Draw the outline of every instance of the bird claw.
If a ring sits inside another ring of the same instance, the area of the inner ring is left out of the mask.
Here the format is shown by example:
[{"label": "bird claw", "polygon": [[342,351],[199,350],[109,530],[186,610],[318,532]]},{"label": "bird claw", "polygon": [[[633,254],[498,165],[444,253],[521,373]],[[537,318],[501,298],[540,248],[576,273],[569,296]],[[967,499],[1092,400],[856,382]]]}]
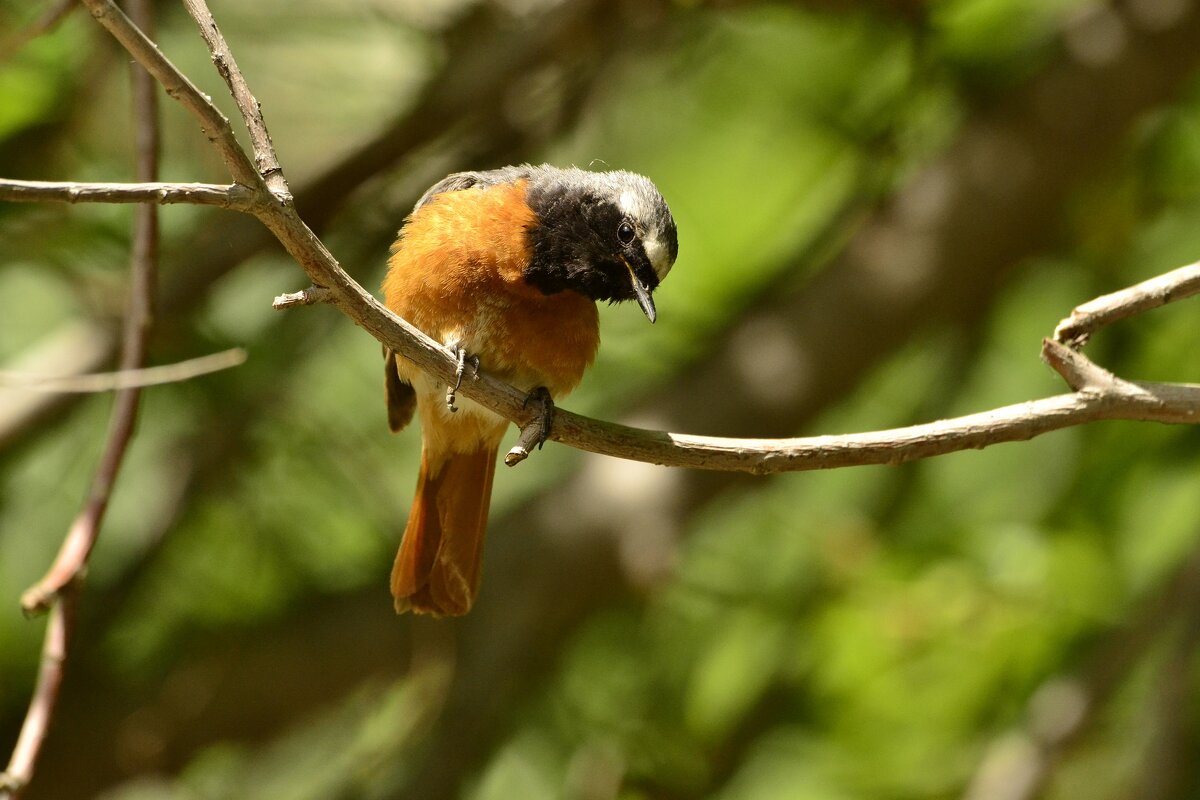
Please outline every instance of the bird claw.
[{"label": "bird claw", "polygon": [[465,349],[460,347],[453,347],[456,359],[455,380],[453,385],[447,388],[446,405],[450,412],[457,412],[458,408],[455,404],[456,396],[459,389],[468,364],[472,367],[472,379],[478,379],[480,371],[480,358],[476,355],[469,355]]},{"label": "bird claw", "polygon": [[527,408],[534,402],[540,406],[538,414],[522,427],[518,442],[506,455],[504,461],[507,466],[513,466],[526,459],[535,445],[539,449],[543,446],[552,427],[555,414],[555,408],[551,394],[546,387],[537,387],[528,394],[523,403],[523,408]]}]

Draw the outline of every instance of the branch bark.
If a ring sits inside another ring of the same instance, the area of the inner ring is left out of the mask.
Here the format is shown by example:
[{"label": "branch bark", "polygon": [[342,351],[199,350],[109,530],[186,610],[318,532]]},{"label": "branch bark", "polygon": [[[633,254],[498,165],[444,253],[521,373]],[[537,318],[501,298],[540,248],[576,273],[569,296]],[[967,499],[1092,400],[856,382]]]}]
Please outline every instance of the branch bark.
[{"label": "branch bark", "polygon": [[[541,628],[539,628],[539,636],[542,636],[543,639]],[[490,667],[492,666],[491,661],[489,664],[488,662],[488,667]],[[529,639],[524,639],[524,642],[529,642]],[[476,674],[478,674],[477,672]],[[457,761],[456,763],[458,763]]]},{"label": "branch bark", "polygon": [[111,0],[82,0],[91,14],[163,87],[168,95],[183,105],[196,119],[210,142],[218,151],[236,183],[261,190],[267,187],[237,140],[229,121],[203,93],[165,57],[154,42]]},{"label": "branch bark", "polygon": [[0,774],[0,800],[18,800],[33,776],[36,763],[50,726],[61,690],[69,644],[74,632],[79,593],[75,587],[69,587],[62,592],[48,619],[36,684],[24,722],[6,770]]},{"label": "branch bark", "polygon": [[[1068,395],[1038,400],[950,420],[870,433],[790,439],[740,439],[689,435],[640,429],[592,419],[560,409],[548,438],[592,452],[668,466],[763,474],[873,464],[892,464],[1010,441],[1025,440],[1052,430],[1104,419],[1194,423],[1200,413],[1200,400],[1194,387],[1166,384],[1135,384],[1113,381]],[[255,189],[262,202],[253,204],[252,213],[273,233],[335,306],[374,337],[440,380],[450,381],[456,365],[452,353],[389,310],[349,276],[296,212],[286,191],[273,196],[257,172]],[[1079,320],[1072,326],[1060,326],[1056,336],[1078,335],[1099,325],[1195,293],[1200,285],[1197,268],[1188,267],[1082,306],[1071,316]],[[173,87],[195,87],[122,15],[105,12],[110,0],[84,0],[99,19],[112,21],[110,29],[138,60],[171,92]],[[274,156],[257,104],[245,86],[221,34],[205,25],[207,8],[202,0],[189,0],[215,59],[224,64],[223,72],[249,125],[257,129],[264,164]],[[461,388],[462,393],[523,428],[533,420],[522,391],[489,377],[485,372]],[[233,136],[227,119],[199,92],[179,91],[178,97],[202,122],[220,119]],[[227,163],[248,164],[243,150],[240,158],[227,158]],[[229,145],[223,138],[213,141],[224,152]],[[1063,361],[1066,357],[1056,350],[1049,358]]]},{"label": "branch bark", "polygon": [[0,369],[0,388],[17,388],[33,391],[59,393],[93,393],[114,391],[180,382],[240,365],[246,361],[246,352],[238,347],[216,353],[170,364],[152,367],[103,373],[63,375],[47,375],[28,372],[17,372]]},{"label": "branch bark", "polygon": [[253,95],[211,13],[204,0],[184,0],[184,5],[199,27],[201,34],[211,53],[214,65],[229,88],[248,130],[258,172],[270,190],[276,194],[286,193],[288,188],[258,101]]},{"label": "branch bark", "polygon": [[206,205],[244,212],[253,211],[259,197],[247,187],[237,184],[224,185],[200,183],[94,183],[31,181],[0,179],[0,200],[18,202],[102,203],[151,203],[160,205],[177,204]]},{"label": "branch bark", "polygon": [[1054,332],[1054,340],[1075,346],[1083,346],[1094,332],[1112,323],[1200,292],[1200,261],[1149,279],[1122,290],[1102,296],[1076,307],[1068,317],[1060,322]]},{"label": "branch bark", "polygon": [[[5,772],[0,778],[0,798],[17,800],[31,779],[59,699],[73,631],[81,579],[98,536],[117,477],[135,430],[140,398],[140,387],[121,389],[115,398],[107,441],[83,508],[67,533],[55,561],[45,576],[21,597],[25,614],[53,611],[45,635],[38,679],[18,741]],[[138,370],[144,362],[152,319],[159,245],[158,208],[145,203],[137,208],[133,226],[129,301],[125,319],[120,364],[122,371]],[[138,180],[152,182],[158,179],[159,146],[158,103],[154,83],[142,68],[135,65],[131,72],[135,145],[135,170]],[[152,0],[130,0],[131,11],[146,28],[153,26]]]}]

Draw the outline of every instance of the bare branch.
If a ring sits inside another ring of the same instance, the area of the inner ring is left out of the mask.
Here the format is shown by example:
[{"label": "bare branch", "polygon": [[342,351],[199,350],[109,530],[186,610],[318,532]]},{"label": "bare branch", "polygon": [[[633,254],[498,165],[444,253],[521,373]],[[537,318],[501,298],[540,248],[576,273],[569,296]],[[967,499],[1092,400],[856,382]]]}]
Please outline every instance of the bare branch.
[{"label": "bare branch", "polygon": [[[766,473],[830,468],[867,464],[896,463],[1003,442],[1029,439],[1045,432],[1101,419],[1120,419],[1195,422],[1200,411],[1200,391],[1196,387],[1118,382],[1107,391],[1090,386],[1071,395],[1048,398],[955,419],[887,431],[833,437],[827,436],[802,439],[738,439],[703,437],[631,428],[559,410],[548,438],[592,452],[671,466]],[[382,343],[437,378],[450,381],[457,363],[445,348],[383,306],[348,275],[290,205],[286,202],[262,205],[254,212],[305,270],[316,286],[327,289],[333,304]],[[524,428],[535,414],[525,407],[525,393],[483,374],[462,387],[463,394]],[[167,86],[192,86],[139,32],[132,37],[124,26],[109,27],[131,54]],[[203,121],[218,113],[208,99],[195,93],[178,97]],[[107,0],[84,0],[95,13],[110,6]],[[1145,307],[1168,301],[1172,291],[1158,291],[1155,296],[1167,298]],[[1083,364],[1058,354],[1059,363]],[[1168,283],[1191,279],[1175,275]]]},{"label": "bare branch", "polygon": [[215,66],[229,88],[246,125],[250,138],[257,168],[270,190],[275,194],[288,193],[288,188],[261,111],[261,106],[250,90],[228,46],[204,0],[184,0],[184,5],[199,27],[201,34],[209,48]]},{"label": "bare branch", "polygon": [[[96,541],[117,475],[134,432],[140,395],[138,386],[119,390],[114,405],[107,442],[83,508],[74,521],[53,564],[43,578],[23,594],[22,605],[28,615],[48,610],[61,592],[81,575]],[[134,223],[129,305],[125,317],[120,367],[123,372],[139,369],[144,361],[149,328],[153,317],[153,297],[157,271],[158,243],[157,207],[151,205],[140,205]],[[157,176],[158,146],[159,138],[156,97],[150,77],[141,68],[135,67],[132,76],[137,150],[135,167],[138,179],[154,181]],[[148,0],[136,0],[131,5],[142,20],[148,24],[152,17]],[[141,40],[146,41],[144,34],[135,28]],[[124,14],[120,14],[127,24],[133,25]]]},{"label": "bare branch", "polygon": [[55,712],[60,692],[68,649],[74,629],[79,592],[73,587],[64,587],[47,623],[36,686],[15,747],[5,772],[0,774],[0,800],[17,800],[32,778],[36,762]]},{"label": "bare branch", "polygon": [[1080,392],[1021,403],[948,420],[873,432],[788,439],[736,439],[695,436],[637,429],[587,418],[559,409],[551,438],[589,451],[663,465],[764,474],[878,464],[896,464],[969,449],[981,449],[998,443],[1027,440],[1051,431],[1104,419],[1119,419],[1167,422],[1194,422],[1200,419],[1200,387],[1166,384],[1133,384],[1136,391],[1107,394]]},{"label": "bare branch", "polygon": [[32,373],[0,370],[0,387],[25,389],[32,391],[62,393],[93,393],[114,391],[180,382],[215,372],[238,366],[245,362],[247,356],[246,351],[240,348],[233,348],[228,350],[167,365],[138,369],[80,375],[51,376]]},{"label": "bare branch", "polygon": [[[9,800],[19,797],[24,787],[29,783],[57,705],[73,631],[80,581],[95,543],[119,471],[135,429],[141,389],[135,387],[120,390],[115,401],[106,445],[92,482],[87,500],[64,540],[55,561],[45,576],[21,598],[26,614],[52,610],[45,637],[38,681],[17,743],[0,787]],[[153,311],[159,239],[157,206],[140,204],[134,219],[129,304],[125,320],[120,365],[123,371],[137,370],[144,361]],[[159,142],[157,95],[150,75],[135,65],[131,74],[136,150],[135,173],[139,180],[153,182],[158,178]],[[153,26],[152,0],[130,0],[131,11],[147,29]]]},{"label": "bare branch", "polygon": [[284,310],[300,306],[328,303],[334,302],[329,290],[320,286],[312,286],[307,289],[292,293],[286,293],[278,296],[274,299],[272,307],[277,310]]},{"label": "bare branch", "polygon": [[1078,392],[1087,389],[1098,391],[1111,388],[1116,385],[1118,379],[1111,373],[1097,365],[1081,353],[1054,339],[1043,339],[1042,360],[1057,372],[1072,389]]},{"label": "bare branch", "polygon": [[1054,339],[1061,343],[1082,346],[1093,332],[1105,326],[1133,315],[1200,293],[1200,261],[1152,278],[1122,290],[1092,300],[1075,308],[1070,315],[1059,323],[1054,332]]},{"label": "bare branch", "polygon": [[0,201],[26,202],[99,203],[136,203],[209,205],[247,213],[255,207],[257,201],[255,192],[240,184],[170,183],[151,182],[145,183],[90,183],[31,181],[0,179]]},{"label": "bare branch", "polygon": [[164,88],[169,96],[181,103],[196,119],[210,141],[220,154],[235,181],[246,186],[264,188],[264,183],[238,142],[228,119],[212,103],[210,98],[204,94],[164,56],[157,46],[110,0],[82,0],[92,15]]}]

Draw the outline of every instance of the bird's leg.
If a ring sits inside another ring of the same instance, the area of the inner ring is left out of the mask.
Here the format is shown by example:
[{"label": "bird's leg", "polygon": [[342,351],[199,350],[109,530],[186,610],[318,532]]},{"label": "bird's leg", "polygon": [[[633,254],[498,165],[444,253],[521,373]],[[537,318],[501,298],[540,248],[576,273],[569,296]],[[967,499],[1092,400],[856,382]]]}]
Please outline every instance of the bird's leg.
[{"label": "bird's leg", "polygon": [[455,412],[459,409],[455,405],[456,394],[460,386],[468,364],[472,366],[472,379],[478,379],[480,369],[480,358],[475,355],[469,355],[464,348],[453,346],[456,358],[455,383],[447,389],[446,402],[447,407],[450,412]]},{"label": "bird's leg", "polygon": [[532,403],[539,406],[538,413],[522,427],[518,442],[506,455],[504,461],[507,466],[513,466],[526,459],[535,444],[540,449],[544,444],[552,427],[555,414],[555,408],[552,397],[548,389],[544,386],[533,389],[526,397],[522,407],[528,408]]}]

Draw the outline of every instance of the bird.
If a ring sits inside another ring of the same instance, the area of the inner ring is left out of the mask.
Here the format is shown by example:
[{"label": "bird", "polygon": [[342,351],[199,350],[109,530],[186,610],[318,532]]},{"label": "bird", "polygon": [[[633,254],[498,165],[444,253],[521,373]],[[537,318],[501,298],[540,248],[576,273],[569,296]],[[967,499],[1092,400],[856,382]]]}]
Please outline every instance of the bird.
[{"label": "bird", "polygon": [[385,389],[389,429],[396,433],[418,412],[423,443],[416,491],[389,581],[396,611],[447,617],[469,613],[479,591],[483,547],[497,452],[509,421],[456,393],[465,372],[481,370],[524,391],[542,410],[541,445],[552,421],[553,405],[578,385],[600,346],[597,301],[635,301],[652,324],[658,315],[652,294],[671,269],[678,254],[677,228],[669,207],[652,180],[638,173],[523,164],[489,170],[454,173],[435,184],[417,201],[393,244],[382,289],[386,306],[448,349],[457,360],[456,382],[447,384],[425,373],[396,352],[385,348]]}]

